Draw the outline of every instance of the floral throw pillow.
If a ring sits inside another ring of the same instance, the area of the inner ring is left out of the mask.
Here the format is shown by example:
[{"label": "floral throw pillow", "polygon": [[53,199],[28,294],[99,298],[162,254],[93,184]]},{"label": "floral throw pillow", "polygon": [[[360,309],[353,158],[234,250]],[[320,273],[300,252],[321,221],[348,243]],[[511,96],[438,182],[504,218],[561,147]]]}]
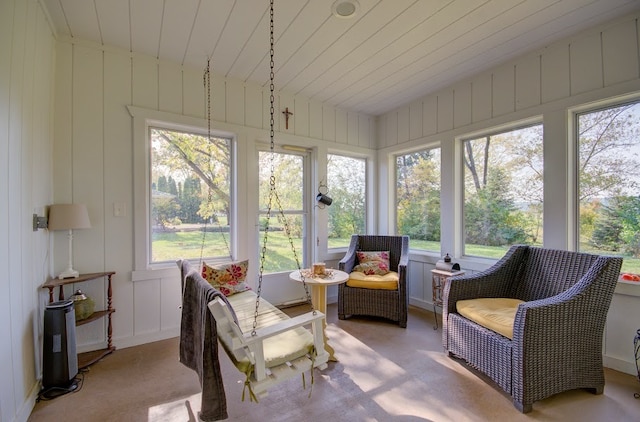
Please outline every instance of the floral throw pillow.
[{"label": "floral throw pillow", "polygon": [[356,252],[359,264],[354,267],[353,271],[357,271],[362,272],[366,275],[384,275],[389,273],[389,251],[358,251]]},{"label": "floral throw pillow", "polygon": [[236,293],[242,292],[251,289],[245,282],[248,266],[248,260],[234,262],[210,266],[203,262],[202,271],[202,277],[210,283],[214,287],[222,292],[226,296],[230,296]]}]

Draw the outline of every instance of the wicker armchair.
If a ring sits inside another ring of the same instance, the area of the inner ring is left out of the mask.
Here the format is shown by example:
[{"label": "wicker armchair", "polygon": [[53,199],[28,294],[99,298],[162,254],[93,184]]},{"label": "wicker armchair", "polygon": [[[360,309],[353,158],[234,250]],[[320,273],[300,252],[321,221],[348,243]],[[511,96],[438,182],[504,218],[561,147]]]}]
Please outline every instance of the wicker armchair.
[{"label": "wicker armchair", "polygon": [[408,303],[407,280],[407,269],[409,254],[409,236],[402,236],[352,235],[349,248],[345,256],[339,263],[339,269],[349,274],[358,263],[355,251],[390,251],[390,270],[397,272],[399,277],[397,290],[385,290],[350,287],[345,284],[339,284],[338,301],[338,317],[342,320],[351,315],[359,315],[381,317],[397,322],[400,327],[406,328],[407,324]]},{"label": "wicker armchair", "polygon": [[[513,246],[497,263],[487,270],[476,274],[453,277],[446,283],[443,295],[443,345],[449,356],[457,356],[487,375],[512,397],[515,407],[524,413],[531,411],[533,402],[567,390],[584,388],[601,395],[605,386],[602,359],[602,339],[607,314],[622,264],[622,258],[524,246]],[[514,298],[526,301],[518,306],[514,322],[512,340],[477,324],[457,313],[456,304],[459,300],[478,298]]]}]

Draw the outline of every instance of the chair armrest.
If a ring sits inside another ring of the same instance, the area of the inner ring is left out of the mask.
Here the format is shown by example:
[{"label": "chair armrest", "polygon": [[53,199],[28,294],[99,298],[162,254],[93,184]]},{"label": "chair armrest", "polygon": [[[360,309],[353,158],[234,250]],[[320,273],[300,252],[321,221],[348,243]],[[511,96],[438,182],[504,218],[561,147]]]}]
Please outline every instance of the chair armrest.
[{"label": "chair armrest", "polygon": [[616,285],[622,263],[622,258],[601,256],[594,263],[586,274],[575,284],[565,291],[551,297],[520,304],[514,320],[514,339],[521,338],[530,339],[545,335],[551,336],[556,335],[555,330],[570,331],[578,330],[581,337],[591,334],[595,334],[598,342],[601,341],[601,333],[604,328],[607,314]]},{"label": "chair armrest", "polygon": [[443,305],[450,312],[455,312],[456,308],[455,305],[457,301],[461,300],[485,297],[509,297],[509,293],[512,286],[520,277],[528,248],[527,246],[517,245],[511,247],[504,256],[487,270],[474,274],[457,276],[451,277],[444,287],[443,294]]},{"label": "chair armrest", "polygon": [[256,335],[252,335],[251,333],[242,334],[247,345],[257,342],[262,342],[267,338],[275,336],[284,332],[286,332],[298,327],[302,327],[310,324],[316,321],[321,320],[326,317],[322,312],[316,311],[312,311],[280,322],[263,328],[256,329]]},{"label": "chair armrest", "polygon": [[339,261],[338,265],[338,269],[347,273],[351,273],[353,269],[356,264],[356,255],[357,243],[352,240],[348,249],[344,257]]}]

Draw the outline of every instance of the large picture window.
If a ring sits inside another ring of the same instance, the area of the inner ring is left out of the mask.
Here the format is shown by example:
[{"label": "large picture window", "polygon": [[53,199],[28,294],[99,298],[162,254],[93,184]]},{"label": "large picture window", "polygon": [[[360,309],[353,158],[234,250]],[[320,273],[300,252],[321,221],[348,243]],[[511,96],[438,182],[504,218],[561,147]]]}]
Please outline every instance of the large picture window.
[{"label": "large picture window", "polygon": [[494,258],[500,258],[511,245],[518,244],[542,245],[543,187],[543,125],[533,125],[499,133],[494,133],[463,141],[464,167],[464,255]]},{"label": "large picture window", "polygon": [[366,160],[362,158],[357,158],[333,154],[329,154],[327,158],[327,183],[333,202],[328,209],[328,248],[349,247],[351,234],[364,234],[366,229]]},{"label": "large picture window", "polygon": [[157,127],[150,127],[151,148],[150,203],[150,263],[174,261],[179,258],[189,259],[210,258],[230,259],[231,254],[231,240],[229,234],[229,224],[231,209],[231,139],[219,137],[208,137],[203,134],[184,132]]},{"label": "large picture window", "polygon": [[432,148],[397,156],[396,160],[396,215],[397,233],[401,235],[409,235],[411,239],[411,248],[421,250],[440,252],[440,236],[441,232],[440,219],[441,165],[440,148]]},{"label": "large picture window", "polygon": [[577,115],[579,206],[579,250],[600,254],[620,255],[624,257],[622,272],[640,275],[640,171],[640,102],[636,102],[583,113]]}]

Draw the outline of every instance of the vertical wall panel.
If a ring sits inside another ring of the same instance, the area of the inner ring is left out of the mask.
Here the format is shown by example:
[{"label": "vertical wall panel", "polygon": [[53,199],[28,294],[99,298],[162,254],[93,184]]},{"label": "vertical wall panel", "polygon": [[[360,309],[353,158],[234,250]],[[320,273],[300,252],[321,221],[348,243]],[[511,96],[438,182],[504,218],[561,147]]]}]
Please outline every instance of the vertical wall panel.
[{"label": "vertical wall panel", "polygon": [[359,145],[359,127],[358,114],[353,112],[347,112],[347,143],[351,145]]},{"label": "vertical wall panel", "polygon": [[164,331],[179,331],[181,318],[181,294],[180,283],[176,283],[176,279],[169,277],[161,279],[159,284],[160,292],[160,308],[161,312],[159,330]]},{"label": "vertical wall panel", "polygon": [[206,92],[203,80],[203,73],[195,68],[185,67],[182,72],[183,100],[182,98],[183,108],[183,113],[188,116],[203,118],[206,118]]},{"label": "vertical wall panel", "polygon": [[263,92],[260,86],[255,84],[246,84],[245,89],[245,125],[256,128],[263,128],[263,117],[262,113],[263,107]]},{"label": "vertical wall panel", "polygon": [[373,136],[372,135],[372,118],[368,116],[364,115],[358,114],[358,145],[362,147],[369,148],[376,148],[372,143]]},{"label": "vertical wall panel", "polygon": [[386,146],[385,140],[386,128],[386,115],[382,115],[374,118],[375,122],[375,147],[379,149]]},{"label": "vertical wall panel", "polygon": [[323,108],[321,103],[316,101],[311,101],[309,105],[309,136],[313,138],[319,139],[323,139]]},{"label": "vertical wall panel", "polygon": [[[22,344],[22,327],[23,310],[21,306],[21,284],[14,281],[22,279],[23,275],[21,271],[22,253],[27,250],[22,242],[19,223],[22,213],[21,200],[23,193],[28,187],[24,185],[21,176],[21,167],[23,163],[23,158],[21,154],[21,144],[29,140],[23,138],[22,122],[26,117],[23,113],[26,99],[23,93],[25,83],[24,76],[25,49],[27,20],[26,9],[26,2],[14,2],[14,8],[13,18],[16,25],[12,35],[12,43],[9,50],[10,62],[10,82],[8,99],[9,117],[8,151],[7,155],[9,164],[4,175],[10,190],[10,200],[11,205],[8,209],[8,221],[13,223],[8,225],[8,240],[10,247],[8,251],[8,288],[5,293],[9,299],[9,315],[7,321],[10,333],[9,340]],[[16,398],[24,395],[24,381],[22,375],[22,348],[14,347],[11,351],[10,360],[12,364],[8,373],[15,384],[11,386],[13,390],[11,395]],[[17,402],[12,402],[10,409],[15,412]]]},{"label": "vertical wall panel", "polygon": [[156,110],[158,107],[158,67],[157,60],[147,56],[133,55],[133,62],[132,101],[133,105]]},{"label": "vertical wall panel", "polygon": [[336,141],[336,109],[331,107],[323,106],[323,111],[322,115],[323,121],[323,139],[330,141]]},{"label": "vertical wall panel", "polygon": [[514,99],[515,95],[514,88],[514,64],[506,64],[506,65],[499,67],[493,72],[492,85],[492,94],[493,104],[492,102],[493,117],[509,113],[514,111]]},{"label": "vertical wall panel", "polygon": [[[294,131],[296,135],[308,137],[309,135],[309,101],[302,97],[294,97],[294,116],[291,116],[295,122],[295,126]],[[292,119],[290,117],[290,124]],[[291,106],[290,109],[291,112]]]},{"label": "vertical wall panel", "polygon": [[244,125],[244,114],[245,110],[244,97],[245,99],[244,85],[241,81],[235,80],[226,80],[226,121],[230,123]]},{"label": "vertical wall panel", "polygon": [[570,44],[570,73],[571,81],[570,83],[571,95],[574,95],[602,87],[603,83],[602,64],[601,33],[597,33],[577,39]]},{"label": "vertical wall panel", "polygon": [[[0,54],[0,282],[9,290],[17,281],[11,281],[9,266],[9,251],[11,247],[11,240],[9,236],[9,230],[10,199],[15,187],[9,184],[8,177],[10,163],[9,156],[10,130],[11,117],[10,112],[11,68],[12,63],[10,54]],[[17,412],[17,408],[24,398],[17,395],[13,385],[13,355],[18,352],[13,344],[20,344],[12,339],[11,310],[11,298],[9,294],[0,295],[0,322],[0,337],[7,340],[0,347],[0,372],[8,376],[0,389],[0,420],[13,420]],[[10,51],[12,46],[14,25],[13,15],[14,1],[2,1],[0,5],[0,51]]]},{"label": "vertical wall panel", "polygon": [[639,72],[638,55],[638,45],[636,35],[636,21],[632,20],[605,30],[602,35],[604,72],[604,85],[607,86],[620,82],[627,81],[638,77]]},{"label": "vertical wall panel", "polygon": [[225,79],[219,75],[212,73],[210,77],[210,89],[211,93],[210,95],[211,119],[217,121],[223,122],[227,120],[226,107],[226,95],[227,91]]},{"label": "vertical wall panel", "polygon": [[386,134],[384,142],[384,146],[390,146],[398,144],[398,112],[394,111],[386,114],[385,116],[386,120]]},{"label": "vertical wall panel", "polygon": [[525,58],[516,63],[515,78],[516,85],[515,100],[515,106],[517,110],[541,104],[540,95],[541,90],[540,83],[540,56],[534,55]]},{"label": "vertical wall panel", "polygon": [[[131,60],[128,56],[104,52],[104,128],[105,201],[104,205],[105,221],[105,270],[117,272],[113,277],[113,302],[117,312],[113,314],[114,334],[115,339],[133,336],[133,325],[129,322],[133,320],[133,285],[130,279],[130,272],[133,267],[133,186],[131,182],[133,180],[132,143],[131,118],[126,108],[122,106],[130,101],[131,93]],[[114,216],[114,203],[123,205],[124,215]]]},{"label": "vertical wall panel", "polygon": [[72,149],[72,99],[71,95],[72,89],[72,81],[73,49],[72,45],[65,43],[56,43],[56,60],[54,106],[54,137],[53,160],[56,164],[53,169],[53,203],[64,203],[72,201],[72,167],[71,163]]},{"label": "vertical wall panel", "polygon": [[459,127],[470,124],[472,116],[471,113],[471,83],[467,82],[465,83],[457,84],[454,88],[454,106],[453,127]]},{"label": "vertical wall panel", "polygon": [[[73,150],[72,155],[73,177],[73,202],[87,204],[91,225],[90,229],[74,231],[74,241],[77,240],[73,255],[75,269],[83,273],[102,271],[104,267],[104,169],[103,147],[104,143],[103,100],[103,53],[97,50],[76,45],[74,49],[73,68],[74,75],[73,86],[73,129],[72,134]],[[65,236],[65,233],[56,233],[56,236]],[[91,247],[80,247],[80,245],[91,245]]]},{"label": "vertical wall panel", "polygon": [[407,142],[410,138],[409,131],[410,133],[410,129],[409,106],[398,108],[397,113],[397,128],[398,126],[397,135],[397,143],[403,143]]},{"label": "vertical wall panel", "polygon": [[159,81],[158,85],[159,107],[160,110],[181,114],[183,110],[182,100],[183,96],[182,89],[182,80],[183,82],[181,66],[179,64],[168,62],[160,62],[158,66],[158,73]]},{"label": "vertical wall panel", "polygon": [[161,300],[160,295],[161,291],[159,278],[150,280],[138,281],[134,282],[134,319],[133,323],[134,335],[139,336],[158,332],[160,328],[161,314],[160,306]]},{"label": "vertical wall panel", "polygon": [[453,129],[453,113],[454,109],[453,102],[453,90],[447,90],[441,92],[437,94],[437,107],[438,111],[437,116],[437,131],[440,132]]},{"label": "vertical wall panel", "polygon": [[415,101],[409,105],[409,139],[416,139],[422,137],[422,101]]},{"label": "vertical wall panel", "polygon": [[545,103],[570,96],[570,67],[569,46],[565,44],[556,45],[545,49],[541,56],[541,102]]},{"label": "vertical wall panel", "polygon": [[472,121],[477,122],[491,118],[493,113],[492,108],[493,99],[492,96],[492,77],[491,73],[485,73],[473,79],[472,83],[471,102],[471,107]]},{"label": "vertical wall panel", "polygon": [[347,144],[348,138],[347,111],[340,109],[336,109],[335,112],[336,124],[335,122],[336,132],[336,142],[343,144]]},{"label": "vertical wall panel", "polygon": [[423,136],[434,134],[437,132],[438,106],[438,100],[436,95],[427,96],[423,101]]}]

